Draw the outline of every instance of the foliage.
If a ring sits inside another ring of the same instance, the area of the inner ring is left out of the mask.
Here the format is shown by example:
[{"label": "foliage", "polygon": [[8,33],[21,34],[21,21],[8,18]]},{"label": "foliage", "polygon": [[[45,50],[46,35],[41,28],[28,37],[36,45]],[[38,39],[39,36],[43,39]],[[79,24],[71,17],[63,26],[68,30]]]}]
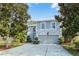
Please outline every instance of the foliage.
[{"label": "foliage", "polygon": [[70,39],[74,37],[77,32],[79,32],[79,4],[77,3],[78,4],[73,3],[67,4],[69,3],[59,3],[60,10],[59,11],[61,15],[55,16],[56,20],[60,21],[59,22],[63,21],[62,24],[63,22],[63,27],[61,27],[65,29],[63,31],[63,36],[66,38],[70,38]]},{"label": "foliage", "polygon": [[32,42],[32,41],[30,37],[31,36],[27,36],[27,42]]},{"label": "foliage", "polygon": [[79,36],[76,36],[72,39],[71,44],[67,45],[63,45],[64,48],[70,53],[75,56],[79,56]]},{"label": "foliage", "polygon": [[65,40],[64,37],[62,37],[58,40],[60,40],[60,44],[64,43]]},{"label": "foliage", "polygon": [[4,46],[5,42],[4,40],[0,40],[0,46]]},{"label": "foliage", "polygon": [[38,37],[35,37],[34,42],[33,40],[33,44],[39,44],[39,40]]},{"label": "foliage", "polygon": [[[28,11],[28,5],[27,4],[22,4],[22,3],[21,4],[20,3],[14,4],[14,3],[13,4],[8,3],[8,4],[2,3],[0,4],[0,35],[6,36],[8,33],[10,36],[15,37],[16,36],[18,39],[23,40],[26,38],[24,37],[26,34],[25,35],[23,31],[27,31],[27,21],[30,18],[30,16],[27,11]],[[25,32],[26,33],[26,32]]]},{"label": "foliage", "polygon": [[[27,29],[27,21],[30,17],[30,16],[27,11],[28,11],[28,7],[27,4],[21,4],[23,3],[19,4],[16,4],[12,3],[14,4],[7,3],[9,4],[1,3],[0,4],[0,35],[4,37],[5,38],[1,40],[0,38],[0,47],[3,47],[8,45],[9,46],[16,46],[20,45],[20,42],[25,42],[26,41],[25,37],[26,39],[27,31],[26,33]],[[11,36],[12,37],[14,41],[11,40]]]},{"label": "foliage", "polygon": [[67,45],[63,46],[68,52],[74,56],[79,56],[79,51],[77,50],[72,49],[75,47],[72,43],[72,45]]},{"label": "foliage", "polygon": [[0,4],[0,34],[5,35],[10,34],[12,36],[16,36],[18,32],[19,33],[25,30],[27,30],[27,24],[26,26],[27,21],[30,17],[30,15],[28,15],[27,10],[28,12],[28,8],[27,4],[17,4],[19,3],[15,4],[9,4],[11,3],[6,4],[2,3],[4,4]]},{"label": "foliage", "polygon": [[75,46],[79,48],[79,36],[75,36],[73,39],[73,44],[75,44]]},{"label": "foliage", "polygon": [[16,38],[17,43],[18,41],[22,43],[26,42],[26,31],[22,31],[24,32],[17,33]]},{"label": "foliage", "polygon": [[10,44],[13,48],[14,47],[20,46],[20,44],[21,44],[19,40],[20,39],[15,39],[19,41],[13,42]]}]

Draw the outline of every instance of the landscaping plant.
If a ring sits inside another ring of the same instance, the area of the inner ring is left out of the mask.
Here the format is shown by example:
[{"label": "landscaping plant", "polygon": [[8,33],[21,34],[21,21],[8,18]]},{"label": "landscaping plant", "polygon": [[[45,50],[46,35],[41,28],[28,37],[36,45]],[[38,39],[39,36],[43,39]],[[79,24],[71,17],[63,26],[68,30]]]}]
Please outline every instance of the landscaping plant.
[{"label": "landscaping plant", "polygon": [[39,40],[38,37],[35,37],[34,42],[33,40],[33,44],[39,44]]},{"label": "landscaping plant", "polygon": [[79,48],[79,36],[75,36],[73,39],[73,44],[75,44],[75,48]]},{"label": "landscaping plant", "polygon": [[27,42],[32,42],[32,41],[29,35],[27,37]]},{"label": "landscaping plant", "polygon": [[59,3],[58,5],[60,9],[59,11],[61,15],[59,15],[55,16],[55,17],[58,22],[62,22],[62,30],[63,28],[62,35],[63,35],[65,39],[71,39],[76,36],[75,35],[78,31],[79,33],[79,3]]},{"label": "landscaping plant", "polygon": [[[22,3],[21,4],[20,3],[12,3],[11,5],[10,3],[7,4],[7,3],[5,4],[5,3],[0,3],[0,35],[4,37],[7,36],[7,38],[5,38],[5,40],[4,40],[6,44],[5,44],[5,47],[9,43],[9,44],[14,44],[12,42],[10,43],[10,41],[9,40],[10,38],[8,38],[8,37],[12,36],[13,38],[15,37],[14,41],[15,40],[15,42],[17,42],[19,44],[20,42],[25,42],[26,41],[26,38],[25,37],[27,35],[27,32],[26,31],[27,31],[27,20],[30,18],[30,16],[27,11],[28,11],[28,5],[26,3],[23,3],[23,4]],[[7,36],[8,33],[8,36]],[[25,33],[26,33],[26,34]],[[8,39],[7,39],[8,38]],[[2,44],[2,43],[1,43]]]},{"label": "landscaping plant", "polygon": [[25,31],[18,33],[16,36],[16,40],[22,43],[26,42],[26,34],[27,36],[26,31]]},{"label": "landscaping plant", "polygon": [[61,37],[59,38],[60,44],[63,44],[65,40],[64,37]]}]

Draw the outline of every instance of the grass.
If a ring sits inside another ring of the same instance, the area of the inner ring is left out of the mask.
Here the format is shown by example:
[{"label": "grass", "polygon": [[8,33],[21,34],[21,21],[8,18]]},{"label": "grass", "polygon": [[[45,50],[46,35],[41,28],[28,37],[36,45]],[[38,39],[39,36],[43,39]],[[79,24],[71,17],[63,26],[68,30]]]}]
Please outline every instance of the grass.
[{"label": "grass", "polygon": [[79,50],[74,50],[73,47],[74,49],[74,45],[64,45],[63,47],[71,54],[74,56],[79,56]]}]

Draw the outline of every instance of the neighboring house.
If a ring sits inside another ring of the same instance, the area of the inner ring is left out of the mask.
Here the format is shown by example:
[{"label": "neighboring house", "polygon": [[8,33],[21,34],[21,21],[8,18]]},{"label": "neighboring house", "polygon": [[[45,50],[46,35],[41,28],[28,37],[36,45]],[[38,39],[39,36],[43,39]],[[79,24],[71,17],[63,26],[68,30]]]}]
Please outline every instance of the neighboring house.
[{"label": "neighboring house", "polygon": [[51,19],[52,20],[46,20],[42,19],[44,20],[38,20],[36,21],[32,20],[28,20],[28,35],[30,35],[30,36],[33,41],[35,36],[37,36],[39,39],[41,44],[47,44],[58,43],[59,39],[59,38],[62,34],[60,27],[60,23],[55,20]]}]

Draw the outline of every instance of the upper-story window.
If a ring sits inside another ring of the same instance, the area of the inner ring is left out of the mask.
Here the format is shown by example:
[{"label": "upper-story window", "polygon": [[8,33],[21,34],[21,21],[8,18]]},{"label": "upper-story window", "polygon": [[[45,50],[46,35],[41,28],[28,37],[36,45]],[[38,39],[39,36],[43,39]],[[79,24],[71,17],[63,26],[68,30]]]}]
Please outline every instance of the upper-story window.
[{"label": "upper-story window", "polygon": [[45,29],[45,24],[43,22],[41,28],[44,29]]},{"label": "upper-story window", "polygon": [[55,23],[56,22],[52,23],[52,28],[55,28]]}]

